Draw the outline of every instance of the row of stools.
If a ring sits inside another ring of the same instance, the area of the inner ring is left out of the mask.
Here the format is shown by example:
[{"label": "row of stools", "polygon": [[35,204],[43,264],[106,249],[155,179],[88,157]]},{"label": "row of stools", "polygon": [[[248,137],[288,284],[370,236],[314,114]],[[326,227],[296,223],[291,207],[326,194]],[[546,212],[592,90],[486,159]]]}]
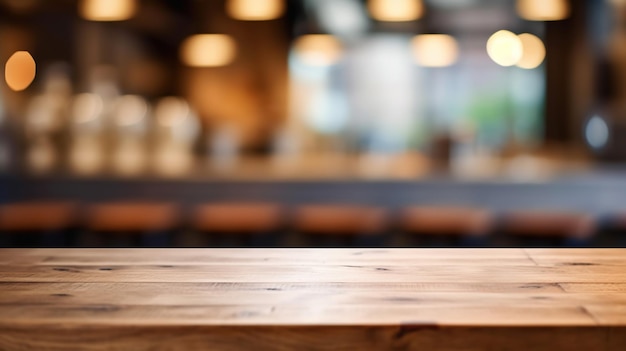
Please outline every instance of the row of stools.
[{"label": "row of stools", "polygon": [[[0,205],[0,246],[143,246],[147,247],[188,246],[336,246],[374,247],[378,246],[439,247],[574,246],[589,246],[597,244],[599,221],[592,215],[576,212],[525,210],[496,213],[485,209],[447,206],[408,206],[394,210],[373,206],[354,204],[315,204],[288,206],[272,203],[208,203],[185,206],[168,202],[148,202],[126,201],[81,204],[69,201],[30,201]],[[179,239],[181,233],[192,233],[197,238],[207,239],[190,245]],[[95,241],[82,240],[89,234]],[[607,246],[616,246],[620,243],[611,241]]]}]

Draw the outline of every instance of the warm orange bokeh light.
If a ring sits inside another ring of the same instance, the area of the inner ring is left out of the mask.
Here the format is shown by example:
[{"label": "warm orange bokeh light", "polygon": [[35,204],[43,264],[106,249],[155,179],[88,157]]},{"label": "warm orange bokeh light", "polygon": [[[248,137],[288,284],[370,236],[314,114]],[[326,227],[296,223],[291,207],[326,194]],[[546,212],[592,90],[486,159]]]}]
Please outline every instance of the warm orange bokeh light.
[{"label": "warm orange bokeh light", "polygon": [[36,73],[36,64],[32,56],[26,51],[17,51],[7,61],[5,67],[5,80],[10,89],[17,91],[25,90],[31,84],[35,77]]}]

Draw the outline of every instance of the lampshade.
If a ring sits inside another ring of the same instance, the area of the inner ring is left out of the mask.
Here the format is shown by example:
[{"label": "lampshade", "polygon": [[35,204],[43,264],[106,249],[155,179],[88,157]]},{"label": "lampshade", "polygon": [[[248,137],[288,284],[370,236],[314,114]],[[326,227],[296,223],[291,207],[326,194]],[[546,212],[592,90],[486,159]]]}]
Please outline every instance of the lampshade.
[{"label": "lampshade", "polygon": [[81,0],[79,8],[79,13],[84,19],[92,21],[120,21],[127,20],[133,17],[137,9],[137,5],[136,0]]},{"label": "lampshade", "polygon": [[198,34],[189,37],[181,44],[180,55],[182,62],[189,66],[196,67],[216,67],[228,65],[235,59],[237,49],[236,44],[233,38],[228,35],[222,34]]},{"label": "lampshade", "polygon": [[226,10],[229,16],[237,20],[256,21],[271,20],[276,19],[282,16],[285,10],[285,0],[229,0],[226,4]]},{"label": "lampshade", "polygon": [[570,12],[569,0],[517,0],[516,8],[519,16],[526,20],[537,21],[549,21],[562,20],[568,17]]},{"label": "lampshade", "polygon": [[368,0],[368,9],[371,16],[375,19],[380,21],[397,22],[411,21],[419,19],[422,15],[424,11],[422,0]]},{"label": "lampshade", "polygon": [[304,35],[298,38],[294,45],[294,49],[299,58],[303,63],[314,66],[327,66],[335,63],[342,57],[342,46],[338,39],[331,35],[323,34],[310,34],[308,35]]},{"label": "lampshade", "polygon": [[412,41],[412,50],[415,61],[420,65],[426,67],[442,67],[449,66],[455,63],[458,57],[458,46],[456,40],[452,36],[444,34],[425,34],[415,36]]}]

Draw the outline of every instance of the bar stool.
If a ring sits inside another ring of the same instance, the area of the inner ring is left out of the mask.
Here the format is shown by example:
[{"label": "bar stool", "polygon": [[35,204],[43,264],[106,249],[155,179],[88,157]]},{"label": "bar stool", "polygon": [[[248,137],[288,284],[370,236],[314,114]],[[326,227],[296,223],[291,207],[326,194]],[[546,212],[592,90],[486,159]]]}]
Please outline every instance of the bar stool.
[{"label": "bar stool", "polygon": [[299,233],[304,235],[308,245],[320,246],[344,246],[371,247],[384,246],[386,238],[385,234],[388,224],[388,215],[385,209],[373,206],[355,205],[316,204],[300,206],[294,210],[293,228]]},{"label": "bar stool", "polygon": [[403,209],[400,214],[399,224],[401,232],[417,239],[418,246],[455,246],[478,247],[487,245],[493,222],[493,215],[489,210],[465,207],[429,206],[411,206]]},{"label": "bar stool", "polygon": [[197,205],[192,214],[192,226],[197,231],[211,234],[212,244],[219,246],[275,246],[278,241],[279,233],[283,226],[284,220],[284,211],[281,205],[271,203],[243,203],[209,203]]},{"label": "bar stool", "polygon": [[589,245],[595,233],[596,225],[595,218],[588,214],[575,212],[548,210],[544,211],[536,210],[521,210],[503,213],[497,227],[499,238],[499,243],[507,246],[556,247],[560,246],[571,247],[583,247]]},{"label": "bar stool", "polygon": [[0,205],[0,232],[7,234],[2,237],[10,236],[4,246],[31,247],[41,246],[48,247],[64,247],[72,245],[72,230],[76,223],[76,204],[70,201],[26,201]]},{"label": "bar stool", "polygon": [[169,246],[172,232],[179,224],[180,213],[177,205],[169,202],[118,201],[112,202],[92,204],[86,210],[84,221],[85,229],[103,235],[107,245],[120,246],[128,246],[128,240],[122,240],[130,238],[130,245],[144,247],[158,247]]}]

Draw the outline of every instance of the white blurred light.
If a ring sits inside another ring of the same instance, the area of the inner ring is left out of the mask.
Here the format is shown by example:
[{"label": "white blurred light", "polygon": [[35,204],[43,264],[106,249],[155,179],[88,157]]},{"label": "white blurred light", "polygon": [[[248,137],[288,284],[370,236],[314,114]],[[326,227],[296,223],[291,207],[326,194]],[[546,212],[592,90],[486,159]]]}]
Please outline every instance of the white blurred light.
[{"label": "white blurred light", "polygon": [[585,128],[585,138],[587,142],[591,147],[595,149],[599,149],[605,146],[609,139],[609,129],[607,124],[601,116],[594,115],[588,122]]},{"label": "white blurred light", "polygon": [[137,8],[136,0],[83,0],[80,2],[79,11],[80,15],[85,19],[93,21],[120,21],[127,20],[133,17],[136,12]]},{"label": "white blurred light", "polygon": [[328,92],[328,93],[315,96],[312,100],[311,107],[306,116],[306,121],[309,126],[315,130],[322,133],[329,134],[340,132],[347,124],[349,116],[348,108],[345,97],[337,92]]},{"label": "white blurred light", "polygon": [[417,20],[423,15],[424,10],[422,0],[368,0],[368,9],[372,18],[380,21],[395,22],[401,22]]},{"label": "white blurred light", "polygon": [[453,36],[442,34],[425,34],[415,36],[412,41],[413,55],[416,62],[420,65],[426,67],[444,67],[452,65],[456,62],[458,55],[458,45]]},{"label": "white blurred light", "polygon": [[342,46],[339,40],[332,35],[322,34],[311,34],[309,35],[304,35],[298,38],[294,45],[294,49],[297,56],[303,63],[313,66],[328,66],[336,63],[342,57]]},{"label": "white blurred light", "polygon": [[534,35],[529,33],[523,33],[518,36],[521,41],[523,49],[523,53],[521,58],[517,63],[518,67],[526,69],[533,69],[538,67],[544,61],[546,54],[546,50],[544,45],[541,39]]},{"label": "white blurred light", "polygon": [[29,87],[36,75],[36,63],[28,51],[16,51],[7,61],[5,67],[5,80],[10,89],[17,91],[22,91]]},{"label": "white blurred light", "polygon": [[504,66],[511,66],[516,64],[522,56],[523,50],[522,42],[518,36],[511,32],[506,30],[500,30],[492,35],[487,42],[487,53],[492,60],[499,65]]},{"label": "white blurred light", "polygon": [[196,67],[216,67],[228,65],[233,61],[236,55],[237,49],[236,43],[231,36],[223,34],[198,34],[189,37],[181,44],[180,55],[182,62],[189,66]]},{"label": "white blurred light", "polygon": [[534,21],[549,21],[562,20],[568,17],[570,12],[569,4],[568,0],[517,0],[517,4],[516,6],[518,14],[524,19]]},{"label": "white blurred light", "polygon": [[260,21],[277,19],[282,16],[285,10],[285,5],[284,0],[228,0],[226,7],[227,12],[233,19],[252,21]]}]

